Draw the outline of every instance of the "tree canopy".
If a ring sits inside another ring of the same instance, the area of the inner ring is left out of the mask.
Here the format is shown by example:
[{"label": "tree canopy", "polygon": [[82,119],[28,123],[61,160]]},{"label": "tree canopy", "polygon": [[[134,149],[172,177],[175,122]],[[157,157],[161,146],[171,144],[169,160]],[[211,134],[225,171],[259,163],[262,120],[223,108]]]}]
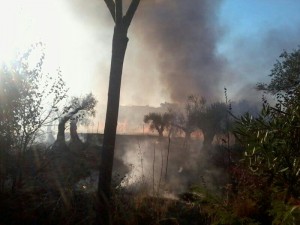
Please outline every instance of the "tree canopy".
[{"label": "tree canopy", "polygon": [[[20,151],[25,151],[36,138],[42,127],[52,122],[58,110],[59,105],[67,96],[67,89],[61,75],[59,70],[56,78],[44,73],[42,69],[44,60],[43,45],[38,43],[24,53],[19,55],[13,63],[9,65],[5,65],[1,68],[0,77],[1,80],[0,85],[1,88],[0,95],[1,100],[0,105],[1,128],[6,126],[7,130],[2,128],[0,132],[9,132],[10,138],[13,139],[14,149]],[[37,52],[42,52],[39,58],[34,62],[30,57]],[[6,135],[0,135],[3,137],[9,137]]]},{"label": "tree canopy", "polygon": [[279,56],[279,60],[275,63],[270,75],[271,79],[270,83],[266,84],[267,83],[257,83],[257,90],[263,90],[269,92],[273,94],[284,94],[287,99],[294,95],[295,91],[299,90],[300,80],[300,50],[299,48],[289,53],[285,51]]},{"label": "tree canopy", "polygon": [[172,118],[172,114],[170,113],[158,113],[152,112],[144,116],[144,121],[147,125],[148,123],[151,131],[156,130],[159,134],[160,138],[161,137],[163,136],[163,132],[170,127]]},{"label": "tree canopy", "polygon": [[288,200],[292,197],[298,197],[300,194],[299,185],[300,187],[300,156],[299,152],[300,144],[300,94],[299,90],[300,66],[300,51],[298,50],[291,53],[284,52],[280,57],[283,61],[277,61],[272,70],[272,78],[269,84],[263,86],[259,86],[260,89],[266,90],[272,93],[285,92],[282,94],[276,94],[276,98],[277,102],[273,105],[264,100],[262,109],[257,118],[252,117],[250,114],[246,114],[237,120],[237,125],[235,129],[235,135],[246,149],[245,160],[252,173],[259,176],[263,179],[271,186],[283,192],[285,197],[284,201]]},{"label": "tree canopy", "polygon": [[71,133],[71,138],[77,136],[77,133],[73,133],[76,132],[77,128],[77,122],[79,122],[83,124],[87,124],[88,118],[89,117],[94,117],[95,115],[95,107],[97,103],[97,102],[94,96],[90,93],[85,96],[81,97],[72,97],[69,103],[65,106],[64,107],[60,117],[59,118],[58,130],[56,142],[54,143],[53,148],[59,150],[63,149],[67,149],[67,148],[65,140],[65,127],[67,122],[71,120],[72,121],[73,121],[71,126],[75,129],[70,129]]}]

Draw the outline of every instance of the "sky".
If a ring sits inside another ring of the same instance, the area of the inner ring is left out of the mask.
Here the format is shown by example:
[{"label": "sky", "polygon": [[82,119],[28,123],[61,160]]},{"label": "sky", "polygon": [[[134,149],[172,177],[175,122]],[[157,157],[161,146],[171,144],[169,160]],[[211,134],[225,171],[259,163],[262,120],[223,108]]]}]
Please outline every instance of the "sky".
[{"label": "sky", "polygon": [[[227,87],[229,97],[235,101],[245,98],[257,98],[257,93],[254,89],[255,83],[263,81],[267,82],[269,72],[283,50],[290,51],[297,48],[300,43],[300,16],[298,12],[300,1],[296,0],[142,0],[128,33],[129,41],[124,66],[121,94],[121,105],[145,105],[158,106],[164,102],[182,102],[189,94],[199,94],[212,101],[224,99],[223,88]],[[103,0],[0,0],[0,61],[6,62],[14,56],[15,52],[24,50],[36,42],[44,42],[46,58],[44,69],[55,76],[57,70],[60,69],[67,84],[70,88],[70,95],[81,95],[91,92],[95,94],[101,106],[106,104],[111,54],[111,43],[114,23]]]}]

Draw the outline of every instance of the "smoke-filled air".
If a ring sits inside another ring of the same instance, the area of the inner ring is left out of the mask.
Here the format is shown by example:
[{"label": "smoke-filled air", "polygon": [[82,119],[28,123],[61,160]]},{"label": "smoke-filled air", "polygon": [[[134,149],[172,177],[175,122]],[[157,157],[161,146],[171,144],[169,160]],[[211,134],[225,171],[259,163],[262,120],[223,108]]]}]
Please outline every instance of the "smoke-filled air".
[{"label": "smoke-filled air", "polygon": [[42,0],[0,0],[0,224],[91,225],[186,225],[293,225],[300,224],[300,110],[300,50],[299,46],[300,4],[297,0],[242,0]]}]

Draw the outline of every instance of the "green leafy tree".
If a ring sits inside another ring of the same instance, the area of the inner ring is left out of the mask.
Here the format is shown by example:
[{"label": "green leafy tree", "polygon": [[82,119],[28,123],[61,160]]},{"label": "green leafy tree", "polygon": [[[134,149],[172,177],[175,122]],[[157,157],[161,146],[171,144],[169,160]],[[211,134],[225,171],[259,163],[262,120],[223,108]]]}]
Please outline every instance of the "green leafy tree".
[{"label": "green leafy tree", "polygon": [[163,137],[163,132],[169,128],[171,124],[172,117],[173,117],[171,113],[166,113],[160,114],[162,113],[156,113],[152,112],[144,116],[144,121],[147,125],[148,123],[151,131],[156,130],[159,134],[160,137]]},{"label": "green leafy tree", "polygon": [[35,67],[32,70],[27,63],[29,62],[22,63],[22,66],[17,73],[21,73],[22,79],[20,90],[20,106],[17,110],[18,120],[21,127],[18,134],[19,139],[17,143],[21,151],[25,151],[33,142],[36,138],[41,128],[54,120],[53,117],[56,113],[59,106],[67,96],[67,89],[65,88],[65,84],[60,73],[59,72],[57,80],[51,77],[51,76],[42,72],[42,68],[44,55],[42,55],[41,59],[37,62]]},{"label": "green leafy tree", "polygon": [[9,73],[6,67],[4,65],[0,72],[0,191],[4,191],[4,184],[7,178],[8,173],[12,165],[12,161],[10,155],[11,151],[13,148],[14,142],[16,135],[16,131],[20,129],[20,125],[18,123],[17,116],[15,110],[19,105],[18,81],[12,75],[12,73]]},{"label": "green leafy tree", "polygon": [[[66,96],[67,89],[59,71],[56,79],[43,72],[43,64],[45,56],[43,52],[43,45],[38,43],[23,54],[20,54],[12,64],[3,66],[0,74],[3,87],[1,90],[1,96],[2,100],[0,104],[1,129],[1,148],[3,152],[5,150],[16,159],[12,175],[13,184],[12,189],[15,190],[22,185],[22,179],[23,155],[33,144],[41,133],[43,127],[53,121],[53,116],[56,112],[59,105]],[[37,59],[32,58],[34,55],[38,55]]]},{"label": "green leafy tree", "polygon": [[198,129],[197,123],[199,113],[203,111],[205,107],[205,102],[206,102],[204,98],[195,95],[192,95],[188,96],[187,101],[185,107],[185,112],[183,113],[178,110],[172,110],[171,112],[173,115],[172,126],[184,132],[186,141],[188,141],[189,140],[192,133],[193,132]]},{"label": "green leafy tree", "polygon": [[300,97],[299,84],[297,80],[299,76],[299,51],[295,51],[291,53],[284,52],[280,57],[283,61],[277,61],[272,71],[272,78],[270,84],[264,85],[264,89],[276,95],[277,102],[272,106],[264,99],[262,110],[259,115],[254,118],[250,114],[246,114],[238,119],[234,132],[236,136],[245,149],[245,161],[251,172],[262,180],[264,180],[266,185],[272,188],[272,190],[277,190],[273,194],[283,193],[284,197],[278,198],[285,204],[294,198],[299,198],[300,194],[300,155],[299,151],[300,145]]},{"label": "green leafy tree", "polygon": [[263,107],[262,111],[258,117],[254,118],[247,114],[241,117],[237,122],[235,133],[246,149],[245,156],[251,171],[256,174],[267,179],[268,183],[279,187],[286,190],[287,199],[292,196],[299,196],[300,174],[300,155],[299,151],[300,143],[300,118],[299,114],[300,110],[299,106],[294,107],[283,111],[277,108],[272,107],[265,103]]},{"label": "green leafy tree", "polygon": [[275,63],[270,75],[271,79],[270,83],[266,84],[267,83],[257,83],[257,89],[266,91],[272,94],[277,95],[277,100],[284,101],[293,98],[299,90],[300,82],[300,48],[290,53],[285,51],[280,55],[279,60]]},{"label": "green leafy tree", "polygon": [[[225,218],[235,219],[237,224],[244,224],[245,219],[250,219],[257,224],[297,224],[297,209],[299,213],[300,181],[300,102],[299,79],[299,50],[291,53],[284,52],[280,57],[271,72],[271,80],[269,84],[258,84],[258,89],[267,91],[269,93],[274,95],[277,101],[272,105],[264,99],[261,111],[255,117],[248,113],[238,118],[235,123],[233,131],[238,141],[245,151],[242,160],[233,167],[231,172],[231,176],[235,177],[234,182],[230,185],[229,196],[233,195],[226,204],[227,209],[223,206],[221,212],[230,213],[231,218],[224,215],[216,215],[220,218],[218,224]],[[242,206],[239,202],[243,202]]]},{"label": "green leafy tree", "polygon": [[0,143],[1,149],[10,148],[13,143],[14,135],[15,131],[19,129],[18,118],[15,110],[20,106],[19,98],[20,98],[19,88],[20,84],[19,77],[15,77],[12,73],[9,72],[7,67],[3,66],[0,72],[0,134],[1,132],[0,139]]},{"label": "green leafy tree", "polygon": [[198,117],[198,126],[202,131],[204,135],[204,139],[203,146],[206,149],[210,148],[215,135],[220,134],[227,133],[229,130],[229,122],[230,122],[228,118],[228,106],[224,103],[216,102],[218,103],[213,103],[205,108],[205,110],[199,112]]}]

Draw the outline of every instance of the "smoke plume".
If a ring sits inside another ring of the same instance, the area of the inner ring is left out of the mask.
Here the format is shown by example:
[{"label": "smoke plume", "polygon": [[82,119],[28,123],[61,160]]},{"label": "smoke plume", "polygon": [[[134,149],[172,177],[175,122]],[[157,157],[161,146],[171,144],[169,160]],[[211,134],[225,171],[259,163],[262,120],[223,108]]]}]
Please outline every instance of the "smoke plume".
[{"label": "smoke plume", "polygon": [[[217,43],[222,37],[223,30],[219,27],[218,14],[222,1],[218,0],[204,0],[200,1],[190,0],[142,0],[130,27],[128,35],[130,40],[126,54],[123,75],[121,98],[121,102],[130,102],[134,104],[151,104],[155,101],[157,105],[165,101],[174,101],[178,102],[186,99],[186,96],[190,94],[199,94],[211,99],[216,99],[222,92],[222,87],[219,89],[219,83],[224,72],[226,63],[224,59],[217,55],[216,50]],[[91,27],[97,28],[98,34],[94,33],[105,45],[110,47],[111,42],[111,38],[103,33],[103,29],[112,33],[113,29],[113,22],[108,10],[103,1],[88,1],[77,0],[71,4],[77,16],[80,13],[81,22]],[[127,5],[131,1],[124,1],[124,13]],[[106,61],[110,64],[110,56],[108,51]],[[102,76],[109,72],[106,70]],[[102,73],[98,72],[97,76]],[[102,92],[106,95],[105,91]]]},{"label": "smoke plume", "polygon": [[185,99],[188,94],[196,93],[211,99],[218,97],[220,93],[219,82],[225,67],[225,61],[216,54],[216,45],[218,41],[222,36],[222,30],[218,25],[218,19],[217,14],[222,1],[216,0],[205,0],[201,1],[185,0],[166,0],[162,1],[143,1],[134,22],[137,23],[137,27],[133,32],[139,39],[143,40],[145,48],[143,51],[150,51],[154,52],[156,62],[151,61],[147,63],[157,63],[159,68],[160,78],[163,86],[170,95],[171,100],[178,102]]},{"label": "smoke plume", "polygon": [[[140,5],[129,29],[129,43],[126,53],[123,73],[121,95],[121,105],[148,105],[157,106],[162,102],[183,102],[188,94],[199,94],[212,101],[223,99],[223,87],[226,86],[234,101],[250,95],[244,87],[255,86],[255,82],[267,82],[269,72],[281,52],[285,49],[289,51],[297,47],[299,32],[297,20],[287,20],[291,25],[287,27],[286,22],[277,24],[272,21],[272,26],[267,26],[263,23],[257,23],[253,14],[253,25],[252,18],[248,18],[246,24],[240,14],[235,14],[230,3],[226,12],[236,15],[230,20],[224,20],[224,7],[230,1],[214,0],[142,0]],[[75,19],[86,29],[87,35],[91,37],[87,47],[91,56],[88,60],[97,65],[93,71],[91,88],[97,91],[96,95],[101,97],[103,104],[106,100],[111,52],[112,33],[114,24],[110,14],[103,0],[91,0],[87,2],[83,0],[67,1]],[[249,32],[241,32],[237,26],[249,25]],[[124,0],[124,13],[128,5],[131,0]],[[242,8],[238,10],[246,12],[247,8]]]}]

